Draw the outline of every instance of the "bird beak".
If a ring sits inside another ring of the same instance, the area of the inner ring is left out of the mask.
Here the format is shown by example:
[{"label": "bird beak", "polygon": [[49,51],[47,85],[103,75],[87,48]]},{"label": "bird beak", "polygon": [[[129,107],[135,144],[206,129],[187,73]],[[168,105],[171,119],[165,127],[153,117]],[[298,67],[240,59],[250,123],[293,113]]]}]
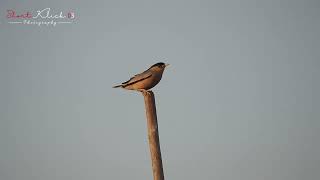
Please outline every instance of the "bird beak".
[{"label": "bird beak", "polygon": [[169,66],[171,64],[165,64],[165,67]]}]

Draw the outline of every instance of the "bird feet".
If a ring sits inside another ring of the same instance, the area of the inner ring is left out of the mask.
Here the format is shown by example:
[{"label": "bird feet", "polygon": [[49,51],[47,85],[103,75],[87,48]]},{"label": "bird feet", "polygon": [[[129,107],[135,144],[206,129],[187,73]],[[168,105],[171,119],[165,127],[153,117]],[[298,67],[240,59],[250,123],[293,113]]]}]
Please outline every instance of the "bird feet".
[{"label": "bird feet", "polygon": [[149,96],[150,92],[148,91],[149,90],[141,89],[136,90],[144,94],[147,93]]}]

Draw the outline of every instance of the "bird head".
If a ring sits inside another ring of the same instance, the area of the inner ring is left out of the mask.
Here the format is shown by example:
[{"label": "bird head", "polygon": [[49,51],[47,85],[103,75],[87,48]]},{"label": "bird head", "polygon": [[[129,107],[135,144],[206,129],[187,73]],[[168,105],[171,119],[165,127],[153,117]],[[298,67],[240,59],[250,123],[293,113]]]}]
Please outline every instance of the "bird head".
[{"label": "bird head", "polygon": [[162,62],[158,62],[160,63],[157,63],[153,65],[149,68],[150,70],[159,71],[163,71],[165,68],[166,67],[170,64],[166,64]]}]

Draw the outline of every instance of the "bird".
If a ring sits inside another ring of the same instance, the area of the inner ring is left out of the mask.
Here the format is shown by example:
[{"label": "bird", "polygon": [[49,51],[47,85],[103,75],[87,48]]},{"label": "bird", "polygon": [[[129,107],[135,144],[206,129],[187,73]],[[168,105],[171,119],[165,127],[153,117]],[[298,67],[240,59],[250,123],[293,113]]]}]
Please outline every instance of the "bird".
[{"label": "bird", "polygon": [[157,85],[160,81],[162,77],[163,73],[165,69],[169,64],[166,64],[162,62],[160,62],[153,65],[148,69],[141,73],[137,74],[132,77],[127,81],[119,85],[113,86],[113,88],[118,88],[120,87],[124,89],[130,90],[134,90],[142,92],[146,92],[150,89]]}]

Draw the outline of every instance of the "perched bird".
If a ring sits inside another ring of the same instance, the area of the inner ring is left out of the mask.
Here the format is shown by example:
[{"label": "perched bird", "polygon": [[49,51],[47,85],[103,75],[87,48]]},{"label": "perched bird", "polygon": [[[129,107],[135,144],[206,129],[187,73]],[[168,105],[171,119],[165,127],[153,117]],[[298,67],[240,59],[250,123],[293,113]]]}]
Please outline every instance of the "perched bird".
[{"label": "perched bird", "polygon": [[162,62],[160,62],[151,66],[150,68],[143,72],[139,74],[135,75],[127,81],[122,83],[123,84],[115,86],[112,88],[116,88],[120,87],[129,90],[135,90],[143,92],[145,92],[149,89],[153,88],[154,86],[158,84],[162,77],[165,67],[166,67],[170,64],[166,64]]}]

